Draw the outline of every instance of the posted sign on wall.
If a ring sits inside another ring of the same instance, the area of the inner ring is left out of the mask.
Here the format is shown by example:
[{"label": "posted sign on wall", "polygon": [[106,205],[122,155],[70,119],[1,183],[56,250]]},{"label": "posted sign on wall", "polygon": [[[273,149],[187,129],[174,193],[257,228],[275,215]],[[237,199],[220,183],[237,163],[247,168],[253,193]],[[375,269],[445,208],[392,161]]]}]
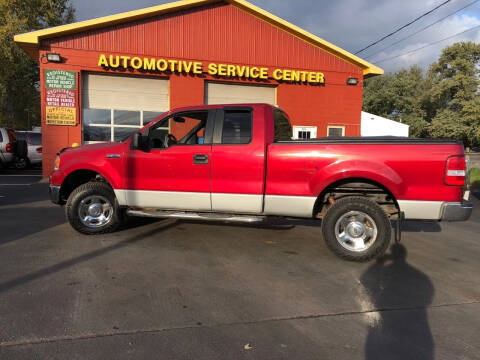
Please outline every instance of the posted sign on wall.
[{"label": "posted sign on wall", "polygon": [[53,125],[60,125],[75,126],[77,121],[76,110],[77,101],[76,72],[72,71],[56,70],[45,70],[45,80],[46,124]]}]

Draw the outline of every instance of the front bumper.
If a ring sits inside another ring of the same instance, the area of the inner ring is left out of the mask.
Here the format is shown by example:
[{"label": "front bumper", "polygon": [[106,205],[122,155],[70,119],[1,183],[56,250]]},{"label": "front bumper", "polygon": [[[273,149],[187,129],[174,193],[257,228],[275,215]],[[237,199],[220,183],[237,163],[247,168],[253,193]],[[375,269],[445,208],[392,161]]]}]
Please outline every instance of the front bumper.
[{"label": "front bumper", "polygon": [[60,204],[61,203],[60,196],[60,186],[52,185],[50,185],[49,188],[49,194],[52,202],[56,204]]},{"label": "front bumper", "polygon": [[473,208],[473,204],[466,201],[460,202],[448,202],[443,204],[441,220],[448,221],[465,221],[469,219],[471,215]]}]

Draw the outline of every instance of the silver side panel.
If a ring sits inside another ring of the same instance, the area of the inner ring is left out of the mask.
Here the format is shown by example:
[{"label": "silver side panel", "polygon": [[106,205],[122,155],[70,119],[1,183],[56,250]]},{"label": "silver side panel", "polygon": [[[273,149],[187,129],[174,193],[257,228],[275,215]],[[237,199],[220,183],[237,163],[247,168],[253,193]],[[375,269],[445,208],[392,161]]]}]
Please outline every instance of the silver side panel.
[{"label": "silver side panel", "polygon": [[405,215],[405,219],[432,220],[437,220],[441,219],[444,202],[440,201],[401,200],[400,200],[397,200],[401,211],[403,211]]},{"label": "silver side panel", "polygon": [[119,201],[120,205],[125,205],[132,207],[150,208],[169,209],[194,210],[211,211],[210,193],[184,192],[149,191],[139,190],[114,190],[118,200],[119,199],[124,196],[124,204]]},{"label": "silver side panel", "polygon": [[314,205],[317,198],[316,197],[298,196],[288,196],[266,195],[265,197],[264,214],[269,215],[273,215],[286,216],[310,218],[312,217]]},{"label": "silver side panel", "polygon": [[126,198],[125,190],[114,189],[114,192],[118,202],[120,206],[125,206],[127,205]]},{"label": "silver side panel", "polygon": [[261,214],[262,212],[263,195],[237,194],[212,193],[212,210],[216,212],[232,212],[236,213],[257,214]]}]

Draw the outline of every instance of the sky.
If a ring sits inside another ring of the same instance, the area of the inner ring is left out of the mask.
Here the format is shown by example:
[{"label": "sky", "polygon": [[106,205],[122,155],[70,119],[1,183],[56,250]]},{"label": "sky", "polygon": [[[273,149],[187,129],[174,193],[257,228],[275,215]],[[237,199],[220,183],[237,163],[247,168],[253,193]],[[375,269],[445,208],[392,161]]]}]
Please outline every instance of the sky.
[{"label": "sky", "polygon": [[[248,0],[252,3],[320,37],[348,51],[354,53],[440,4],[446,0],[341,0],[337,1],[317,0]],[[459,41],[469,41],[480,42],[480,1],[478,0],[470,6],[423,31],[389,48],[383,49],[425,27],[475,1],[473,0],[451,0],[451,1],[400,32],[359,54],[360,57],[382,68],[387,72],[392,72],[415,65],[427,69],[429,65],[437,59],[444,47]],[[76,10],[76,19],[79,21],[171,2],[162,0],[71,0]],[[466,33],[415,52],[411,51],[469,29],[475,26],[479,27]],[[394,59],[397,55],[403,55]]]}]

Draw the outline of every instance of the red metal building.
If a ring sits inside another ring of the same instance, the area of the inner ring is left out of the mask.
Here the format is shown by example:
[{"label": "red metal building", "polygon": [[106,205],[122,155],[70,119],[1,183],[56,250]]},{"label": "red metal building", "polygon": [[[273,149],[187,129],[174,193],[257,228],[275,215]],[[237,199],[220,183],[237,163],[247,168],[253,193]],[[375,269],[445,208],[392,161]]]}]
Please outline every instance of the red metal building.
[{"label": "red metal building", "polygon": [[186,0],[19,35],[14,39],[40,66],[44,175],[48,175],[56,153],[62,148],[77,144],[101,141],[117,141],[147,123],[160,114],[175,107],[199,104],[265,102],[279,105],[290,115],[295,138],[318,137],[332,135],[359,136],[362,100],[362,86],[364,77],[384,73],[381,69],[243,0]]}]

